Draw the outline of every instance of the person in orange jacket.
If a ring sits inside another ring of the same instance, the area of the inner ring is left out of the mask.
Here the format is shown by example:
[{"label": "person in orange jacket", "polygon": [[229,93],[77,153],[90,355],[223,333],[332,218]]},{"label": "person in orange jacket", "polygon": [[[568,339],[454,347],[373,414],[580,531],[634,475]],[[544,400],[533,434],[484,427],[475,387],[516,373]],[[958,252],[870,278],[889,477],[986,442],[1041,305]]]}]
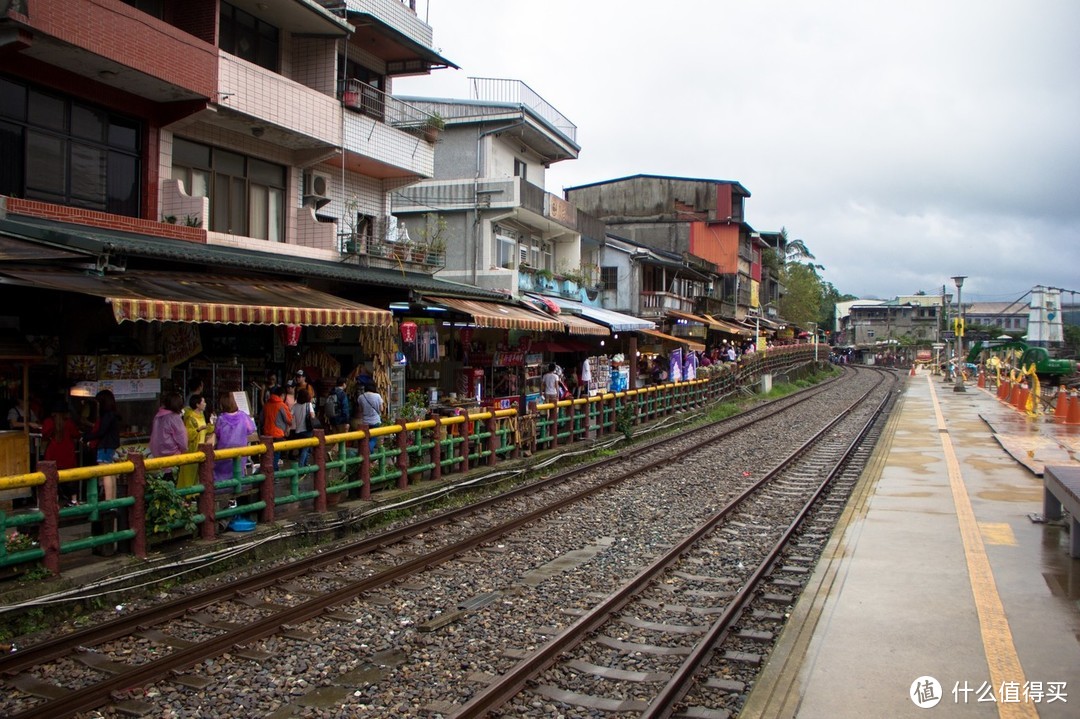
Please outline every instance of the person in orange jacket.
[{"label": "person in orange jacket", "polygon": [[[292,412],[283,397],[285,391],[280,386],[271,388],[268,401],[264,404],[262,434],[276,440],[287,438],[293,422]],[[275,452],[274,461],[275,470],[279,465],[280,461],[280,452]]]}]

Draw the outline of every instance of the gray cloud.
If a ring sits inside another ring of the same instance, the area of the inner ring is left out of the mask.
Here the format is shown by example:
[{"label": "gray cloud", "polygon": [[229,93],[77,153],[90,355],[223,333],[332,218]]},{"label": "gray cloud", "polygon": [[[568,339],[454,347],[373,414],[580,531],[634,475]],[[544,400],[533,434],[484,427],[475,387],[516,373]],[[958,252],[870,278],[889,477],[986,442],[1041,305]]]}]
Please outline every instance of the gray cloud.
[{"label": "gray cloud", "polygon": [[678,2],[660,6],[635,0],[550,0],[542,4],[471,0],[432,0],[430,16],[438,47],[463,70],[395,82],[398,93],[467,97],[467,76],[522,79],[579,126],[580,159],[555,165],[548,172],[547,190],[643,172],[737,180],[751,190],[746,219],[760,231],[786,227],[792,237],[802,238],[826,268],[823,276],[843,292],[884,297],[938,288],[954,274],[966,274],[965,298],[1011,299],[1037,284],[1080,290],[1076,275],[1080,234],[1080,131],[1080,45],[1074,38],[1080,23],[1080,3],[1064,0],[873,3],[850,0],[808,3],[791,0]]}]

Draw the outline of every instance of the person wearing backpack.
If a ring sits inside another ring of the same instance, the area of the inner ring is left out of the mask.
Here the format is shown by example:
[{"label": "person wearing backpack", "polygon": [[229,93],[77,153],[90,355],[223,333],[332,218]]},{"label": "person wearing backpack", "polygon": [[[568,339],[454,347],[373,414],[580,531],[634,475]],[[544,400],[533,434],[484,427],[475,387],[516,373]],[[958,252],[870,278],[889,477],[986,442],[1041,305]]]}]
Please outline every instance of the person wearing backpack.
[{"label": "person wearing backpack", "polygon": [[[313,430],[322,428],[317,419],[311,395],[307,388],[298,388],[295,395],[296,403],[292,409],[293,419],[291,439],[305,439],[313,437]],[[311,451],[311,447],[304,447],[299,450],[298,461],[298,467],[307,466]]]},{"label": "person wearing backpack", "polygon": [[351,415],[351,409],[350,402],[346,388],[348,380],[346,377],[339,377],[334,388],[327,397],[325,408],[325,414],[333,433],[343,433],[349,431],[349,422]]}]

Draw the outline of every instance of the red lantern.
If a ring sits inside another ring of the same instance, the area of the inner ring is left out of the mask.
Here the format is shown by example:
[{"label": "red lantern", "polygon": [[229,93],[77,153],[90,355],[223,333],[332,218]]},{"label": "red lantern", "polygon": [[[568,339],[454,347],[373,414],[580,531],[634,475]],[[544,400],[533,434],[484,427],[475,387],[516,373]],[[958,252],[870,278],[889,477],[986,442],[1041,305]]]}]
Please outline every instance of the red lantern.
[{"label": "red lantern", "polygon": [[409,320],[401,323],[399,328],[402,339],[407,345],[415,342],[417,338],[418,330],[417,324]]},{"label": "red lantern", "polygon": [[290,324],[284,326],[282,333],[285,345],[289,347],[293,347],[297,346],[300,338],[302,327],[302,325]]}]

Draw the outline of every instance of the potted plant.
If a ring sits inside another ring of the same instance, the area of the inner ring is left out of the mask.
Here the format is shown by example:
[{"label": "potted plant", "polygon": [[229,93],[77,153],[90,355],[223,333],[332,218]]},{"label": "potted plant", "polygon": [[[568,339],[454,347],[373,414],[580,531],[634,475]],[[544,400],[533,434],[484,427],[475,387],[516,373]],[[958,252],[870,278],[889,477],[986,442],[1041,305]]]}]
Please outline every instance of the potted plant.
[{"label": "potted plant", "polygon": [[445,128],[445,120],[437,112],[430,115],[425,122],[422,129],[426,140],[430,143],[434,144],[437,140],[440,132]]}]

